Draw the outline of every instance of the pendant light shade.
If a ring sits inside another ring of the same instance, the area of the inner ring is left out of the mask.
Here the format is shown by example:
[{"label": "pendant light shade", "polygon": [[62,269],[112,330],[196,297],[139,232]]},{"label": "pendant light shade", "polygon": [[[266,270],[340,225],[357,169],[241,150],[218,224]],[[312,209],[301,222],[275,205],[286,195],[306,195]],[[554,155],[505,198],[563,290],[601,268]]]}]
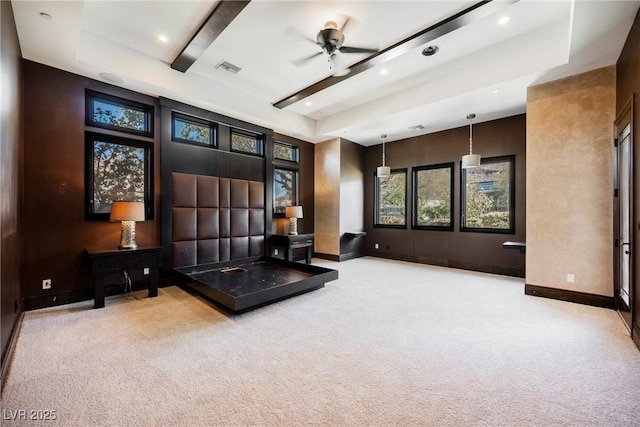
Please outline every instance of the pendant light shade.
[{"label": "pendant light shade", "polygon": [[469,119],[470,123],[469,149],[469,155],[463,155],[462,160],[462,168],[464,169],[476,167],[479,167],[481,162],[481,156],[478,154],[473,154],[472,125],[472,121],[475,116],[474,112],[467,115],[467,119]]},{"label": "pendant light shade", "polygon": [[387,136],[386,134],[381,134],[380,136],[382,140],[382,151],[383,149],[382,158],[382,166],[377,167],[377,177],[380,178],[385,178],[390,176],[391,172],[391,171],[390,167],[385,165],[385,140]]}]

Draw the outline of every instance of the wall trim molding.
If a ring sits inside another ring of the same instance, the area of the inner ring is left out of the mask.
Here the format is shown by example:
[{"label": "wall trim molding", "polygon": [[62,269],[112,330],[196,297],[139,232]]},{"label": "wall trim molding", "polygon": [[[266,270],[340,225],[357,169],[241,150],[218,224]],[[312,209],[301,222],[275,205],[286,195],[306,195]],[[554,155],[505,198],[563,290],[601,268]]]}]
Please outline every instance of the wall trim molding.
[{"label": "wall trim molding", "polygon": [[525,294],[527,295],[559,300],[580,304],[610,309],[615,309],[615,301],[613,297],[568,290],[525,284]]},{"label": "wall trim molding", "polygon": [[4,386],[5,381],[16,345],[19,334],[22,324],[24,316],[24,306],[22,305],[20,312],[16,319],[10,335],[9,342],[5,351],[2,355],[1,367],[0,374],[0,393]]},{"label": "wall trim molding", "polygon": [[340,256],[338,255],[329,254],[316,252],[313,252],[312,256],[317,258],[324,259],[332,261],[340,262]]},{"label": "wall trim molding", "polygon": [[504,267],[476,264],[461,262],[446,259],[404,255],[389,253],[383,253],[376,251],[367,251],[364,255],[374,257],[416,263],[453,268],[465,270],[523,278],[525,277],[525,271],[518,269]]}]

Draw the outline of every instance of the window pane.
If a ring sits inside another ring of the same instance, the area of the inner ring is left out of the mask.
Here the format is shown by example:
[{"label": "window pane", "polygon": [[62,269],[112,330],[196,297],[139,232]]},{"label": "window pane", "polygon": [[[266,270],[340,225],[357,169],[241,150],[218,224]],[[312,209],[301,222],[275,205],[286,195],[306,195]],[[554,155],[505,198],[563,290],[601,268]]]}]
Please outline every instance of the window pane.
[{"label": "window pane", "polygon": [[93,145],[93,214],[110,213],[111,203],[115,200],[138,201],[145,201],[145,149],[143,148],[98,140],[94,140]]},{"label": "window pane", "polygon": [[392,172],[388,178],[380,179],[376,179],[377,191],[377,202],[376,225],[391,226],[404,226],[406,223],[406,171]]},{"label": "window pane", "polygon": [[258,155],[262,155],[262,141],[261,137],[237,132],[232,130],[231,135],[231,148],[232,150],[244,152]]},{"label": "window pane", "polygon": [[276,159],[295,162],[298,162],[298,147],[291,145],[278,142],[274,142],[274,156]]},{"label": "window pane", "polygon": [[176,116],[173,122],[173,139],[180,141],[193,142],[206,145],[214,145],[213,133],[213,129],[211,125],[199,123]]},{"label": "window pane", "polygon": [[148,132],[148,124],[146,118],[146,112],[143,110],[119,105],[98,99],[93,99],[93,122],[102,124],[144,132]]},{"label": "window pane", "polygon": [[512,232],[514,228],[513,219],[513,179],[514,155],[506,158],[483,159],[480,167],[463,170],[463,204],[464,208],[462,222],[462,227],[468,231],[481,230]]},{"label": "window pane", "polygon": [[285,213],[286,206],[293,206],[297,205],[297,171],[276,168],[274,171],[274,213]]},{"label": "window pane", "polygon": [[414,171],[415,198],[414,202],[415,218],[415,227],[442,228],[451,229],[452,225],[452,178],[453,164],[439,167],[431,167],[420,169]]}]

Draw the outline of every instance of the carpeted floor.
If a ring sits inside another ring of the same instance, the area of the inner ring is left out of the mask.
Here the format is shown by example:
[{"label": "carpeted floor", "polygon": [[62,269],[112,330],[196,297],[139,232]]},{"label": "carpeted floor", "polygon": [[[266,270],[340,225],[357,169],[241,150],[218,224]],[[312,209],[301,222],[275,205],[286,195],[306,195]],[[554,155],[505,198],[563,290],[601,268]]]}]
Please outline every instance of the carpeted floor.
[{"label": "carpeted floor", "polygon": [[[371,258],[363,258],[337,263],[313,259],[315,263],[338,269],[341,277],[324,288],[238,316],[226,316],[207,303],[177,287],[162,288],[158,298],[145,298],[146,292],[107,298],[105,309],[93,310],[91,301],[26,313],[2,398],[2,425],[183,425],[476,426],[640,426],[640,354],[615,311],[526,296],[522,279]],[[12,420],[21,409],[27,417],[55,410],[55,421]]]}]

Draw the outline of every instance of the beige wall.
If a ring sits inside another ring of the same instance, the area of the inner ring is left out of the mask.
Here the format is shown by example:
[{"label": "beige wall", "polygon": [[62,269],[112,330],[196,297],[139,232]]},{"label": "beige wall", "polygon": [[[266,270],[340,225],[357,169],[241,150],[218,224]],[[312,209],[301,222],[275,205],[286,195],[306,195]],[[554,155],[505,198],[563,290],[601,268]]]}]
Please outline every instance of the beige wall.
[{"label": "beige wall", "polygon": [[[527,110],[526,209],[527,223],[526,284],[609,296],[613,296],[612,258],[613,212],[612,202],[613,180],[612,176],[613,160],[612,124],[615,116],[616,78],[615,65],[529,88],[527,96]],[[575,274],[575,283],[567,282],[567,274]]]},{"label": "beige wall", "polygon": [[315,158],[314,162],[315,175],[314,179],[315,197],[314,201],[315,207],[314,225],[315,239],[314,251],[319,253],[340,256],[340,167],[340,139],[336,138],[315,145]]}]

